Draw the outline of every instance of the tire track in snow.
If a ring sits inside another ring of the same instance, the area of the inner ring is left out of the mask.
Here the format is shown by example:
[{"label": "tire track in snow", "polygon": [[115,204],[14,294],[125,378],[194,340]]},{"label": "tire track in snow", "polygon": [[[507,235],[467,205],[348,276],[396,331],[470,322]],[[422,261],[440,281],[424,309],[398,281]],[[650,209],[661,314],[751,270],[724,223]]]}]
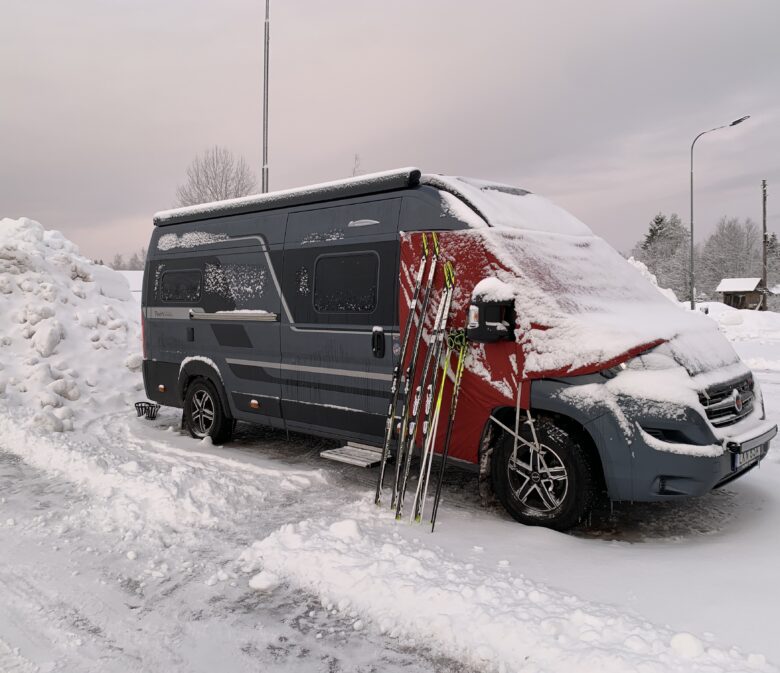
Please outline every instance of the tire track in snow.
[{"label": "tire track in snow", "polygon": [[0,637],[0,670],[4,673],[38,673],[39,667],[31,661],[20,654],[18,648],[13,648]]}]

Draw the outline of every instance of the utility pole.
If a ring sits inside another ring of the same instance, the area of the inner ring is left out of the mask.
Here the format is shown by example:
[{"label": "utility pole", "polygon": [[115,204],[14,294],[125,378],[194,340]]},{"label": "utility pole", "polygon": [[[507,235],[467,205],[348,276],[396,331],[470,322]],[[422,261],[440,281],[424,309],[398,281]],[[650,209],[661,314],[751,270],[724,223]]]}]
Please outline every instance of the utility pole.
[{"label": "utility pole", "polygon": [[765,178],[762,182],[763,227],[763,235],[762,240],[763,244],[762,259],[762,283],[764,290],[768,289],[767,260],[767,246],[768,242],[767,229],[767,182]]},{"label": "utility pole", "polygon": [[267,193],[269,189],[268,158],[268,110],[269,88],[269,52],[270,30],[270,0],[266,0],[265,15],[264,42],[264,78],[263,101],[263,147],[262,158],[261,189],[262,193]]}]

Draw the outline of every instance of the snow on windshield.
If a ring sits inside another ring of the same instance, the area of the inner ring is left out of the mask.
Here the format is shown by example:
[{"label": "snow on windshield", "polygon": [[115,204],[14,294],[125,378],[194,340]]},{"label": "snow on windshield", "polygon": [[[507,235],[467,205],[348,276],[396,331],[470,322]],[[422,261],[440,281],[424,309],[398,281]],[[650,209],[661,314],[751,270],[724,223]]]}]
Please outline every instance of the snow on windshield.
[{"label": "snow on windshield", "polygon": [[532,231],[541,231],[582,236],[593,236],[592,232],[585,224],[569,213],[543,197],[515,187],[468,178],[432,175],[427,175],[422,178],[421,182],[454,194],[477,209],[486,219],[491,226],[502,228],[506,227]]}]

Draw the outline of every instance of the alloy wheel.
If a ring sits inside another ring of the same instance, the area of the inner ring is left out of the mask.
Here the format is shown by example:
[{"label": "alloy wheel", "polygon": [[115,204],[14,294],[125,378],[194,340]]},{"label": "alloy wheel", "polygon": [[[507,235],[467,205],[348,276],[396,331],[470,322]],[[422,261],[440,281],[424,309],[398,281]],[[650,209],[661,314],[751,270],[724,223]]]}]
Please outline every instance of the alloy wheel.
[{"label": "alloy wheel", "polygon": [[214,422],[215,410],[214,402],[211,396],[207,390],[201,389],[195,392],[192,398],[192,405],[191,418],[193,427],[195,432],[198,436],[205,437],[211,429]]},{"label": "alloy wheel", "polygon": [[525,445],[515,448],[507,463],[507,474],[510,487],[517,501],[530,510],[541,513],[550,512],[560,506],[566,497],[569,487],[569,478],[567,470],[560,456],[553,449],[541,443],[538,448]]}]

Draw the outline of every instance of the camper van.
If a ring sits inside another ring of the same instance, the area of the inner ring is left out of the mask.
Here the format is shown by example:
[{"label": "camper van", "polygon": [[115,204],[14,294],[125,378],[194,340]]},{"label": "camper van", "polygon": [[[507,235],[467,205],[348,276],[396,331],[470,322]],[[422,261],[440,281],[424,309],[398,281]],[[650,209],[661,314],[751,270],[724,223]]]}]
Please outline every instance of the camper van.
[{"label": "camper van", "polygon": [[[299,188],[156,213],[143,279],[143,374],[147,396],[160,404],[182,408],[184,425],[193,437],[228,442],[237,420],[374,447],[382,447],[386,426],[397,432],[397,417],[387,423],[393,373],[401,352],[400,336],[410,319],[425,353],[435,308],[443,293],[445,263],[449,261],[455,278],[447,328],[466,330],[468,347],[451,437],[450,460],[480,471],[480,480],[519,522],[564,530],[580,522],[603,492],[613,501],[660,501],[703,494],[748,472],[762,461],[778,428],[766,416],[758,383],[707,315],[682,309],[578,219],[538,195],[516,187],[465,178],[431,175],[409,168]],[[439,264],[432,277],[430,311],[423,315],[411,300],[421,263]],[[438,241],[438,258],[428,261],[422,239],[434,233]],[[446,408],[454,363],[443,361]],[[442,451],[442,436],[435,437],[434,452]]]}]

